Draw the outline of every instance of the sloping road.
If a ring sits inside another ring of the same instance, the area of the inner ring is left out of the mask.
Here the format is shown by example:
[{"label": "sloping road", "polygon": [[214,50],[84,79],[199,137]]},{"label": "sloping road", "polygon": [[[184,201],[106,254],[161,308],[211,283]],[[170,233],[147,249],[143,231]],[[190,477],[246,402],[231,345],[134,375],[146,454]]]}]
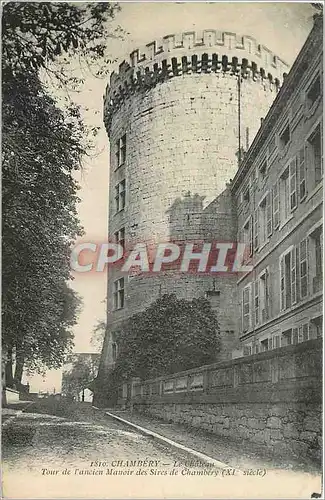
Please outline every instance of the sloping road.
[{"label": "sloping road", "polygon": [[3,422],[3,497],[9,498],[216,498],[308,498],[313,491],[319,491],[319,479],[305,474],[300,483],[297,475],[278,472],[269,475],[239,476],[231,469],[226,471],[198,463],[194,457],[156,441],[109,417],[103,412],[94,409],[88,404],[79,404],[58,401],[54,398],[27,405],[24,412],[10,410]]}]

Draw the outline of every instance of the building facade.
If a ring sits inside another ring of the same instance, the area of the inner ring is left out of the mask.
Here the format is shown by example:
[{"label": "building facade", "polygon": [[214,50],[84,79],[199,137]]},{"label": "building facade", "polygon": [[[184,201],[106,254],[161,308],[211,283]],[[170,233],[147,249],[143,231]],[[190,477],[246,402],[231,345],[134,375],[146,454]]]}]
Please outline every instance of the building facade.
[{"label": "building facade", "polygon": [[[121,63],[118,74],[113,74],[105,98],[104,119],[110,143],[109,238],[127,247],[139,242],[156,243],[177,240],[204,240],[235,241],[237,232],[235,212],[230,190],[226,185],[235,174],[244,153],[249,147],[278,92],[288,66],[279,58],[249,36],[239,37],[235,34],[206,30],[201,34],[190,32],[167,36],[132,53],[128,62]],[[162,293],[176,293],[178,297],[190,299],[203,295],[210,295],[219,314],[221,331],[226,346],[236,344],[236,317],[237,303],[232,292],[236,287],[236,276],[216,277],[169,273],[129,277],[117,269],[110,269],[108,279],[108,331],[105,339],[101,366],[112,367],[117,354],[114,330],[120,321],[144,309]]]},{"label": "building facade", "polygon": [[238,240],[247,242],[246,262],[253,266],[253,271],[239,279],[237,286],[238,299],[241,305],[238,333],[243,346],[241,354],[247,355],[309,340],[322,335],[323,245],[323,82],[322,23],[318,20],[287,77],[284,84],[263,123],[232,183],[231,190],[236,201],[238,226]]}]

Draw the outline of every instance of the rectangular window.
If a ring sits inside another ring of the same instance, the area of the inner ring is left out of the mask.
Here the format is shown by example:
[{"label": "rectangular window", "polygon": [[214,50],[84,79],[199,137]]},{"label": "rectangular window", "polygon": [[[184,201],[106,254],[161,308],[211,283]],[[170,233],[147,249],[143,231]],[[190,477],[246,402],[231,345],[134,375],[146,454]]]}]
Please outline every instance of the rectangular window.
[{"label": "rectangular window", "polygon": [[308,138],[307,145],[308,163],[307,167],[311,174],[313,174],[314,180],[314,184],[317,185],[321,180],[323,173],[322,158],[322,154],[321,133],[320,126],[317,126],[315,132]]},{"label": "rectangular window", "polygon": [[292,331],[292,344],[295,345],[298,343],[298,328],[293,328]]},{"label": "rectangular window", "polygon": [[263,181],[264,180],[266,175],[267,169],[267,160],[265,159],[261,164],[259,168],[259,171],[260,177]]},{"label": "rectangular window", "polygon": [[114,233],[115,238],[115,242],[119,244],[123,247],[124,250],[125,246],[125,229],[124,227]]},{"label": "rectangular window", "polygon": [[272,235],[272,197],[271,192],[269,192],[266,197],[266,236],[269,237]]},{"label": "rectangular window", "polygon": [[245,357],[246,356],[252,355],[252,345],[250,344],[246,344],[248,345],[244,345],[243,349],[243,353]]},{"label": "rectangular window", "polygon": [[125,163],[126,155],[126,134],[124,134],[115,144],[115,148],[116,168],[117,168],[124,164]]},{"label": "rectangular window", "polygon": [[253,232],[252,221],[252,217],[250,216],[243,227],[243,232],[242,230],[243,238],[243,243],[245,243],[244,261],[245,260],[247,260],[247,256],[252,256],[253,250]]},{"label": "rectangular window", "polygon": [[115,310],[120,309],[124,307],[124,278],[117,279],[119,280],[114,281],[114,289],[113,293],[114,303],[114,308]]},{"label": "rectangular window", "polygon": [[309,248],[311,257],[310,262],[310,272],[312,288],[312,293],[316,293],[322,290],[323,286],[323,239],[322,226],[320,226],[310,235],[309,244]]},{"label": "rectangular window", "polygon": [[294,248],[290,253],[291,276],[291,303],[294,304],[297,302],[297,269],[296,256],[296,252]]},{"label": "rectangular window", "polygon": [[291,328],[283,332],[281,338],[281,346],[294,345],[296,345],[298,342],[298,328],[296,327],[292,328]]},{"label": "rectangular window", "polygon": [[281,222],[285,222],[288,218],[290,214],[290,189],[289,180],[290,182],[289,175],[289,168],[287,168],[281,176],[280,179],[280,216]]},{"label": "rectangular window", "polygon": [[257,250],[259,246],[259,224],[258,209],[256,209],[254,213],[254,250]]},{"label": "rectangular window", "polygon": [[263,352],[267,351],[271,348],[270,345],[269,340],[271,341],[271,339],[268,339],[269,338],[265,339],[260,342],[261,352]]},{"label": "rectangular window", "polygon": [[276,349],[280,347],[280,335],[274,335],[272,338],[272,349]]},{"label": "rectangular window", "polygon": [[288,329],[282,333],[281,341],[281,345],[284,346],[290,345],[293,343],[292,334],[292,329]]},{"label": "rectangular window", "polygon": [[323,317],[321,316],[317,316],[319,317],[313,318],[310,321],[309,338],[321,338],[323,334]]},{"label": "rectangular window", "polygon": [[320,75],[317,75],[315,79],[313,81],[307,92],[306,96],[307,98],[307,106],[309,110],[314,104],[317,100],[321,93],[321,84]]},{"label": "rectangular window", "polygon": [[290,162],[289,170],[290,184],[290,211],[294,210],[297,206],[297,173],[296,158]]},{"label": "rectangular window", "polygon": [[125,204],[126,187],[126,183],[125,179],[124,179],[115,186],[115,206],[116,212],[118,212],[125,208]]},{"label": "rectangular window", "polygon": [[299,195],[300,201],[304,199],[307,193],[306,182],[306,178],[305,157],[305,147],[304,147],[300,149],[298,157],[299,180]]},{"label": "rectangular window", "polygon": [[280,145],[280,149],[284,149],[286,147],[290,140],[290,127],[288,123],[287,125],[282,131],[279,137]]},{"label": "rectangular window", "polygon": [[251,285],[249,285],[243,289],[242,294],[242,318],[243,332],[245,332],[249,330],[251,326]]},{"label": "rectangular window", "polygon": [[269,296],[270,298],[269,288],[270,280],[269,282],[268,270],[266,269],[260,277],[259,279],[260,301],[260,313],[261,321],[264,322],[268,320],[270,315],[269,314]]},{"label": "rectangular window", "polygon": [[294,247],[293,249],[281,257],[280,266],[280,298],[281,310],[283,310],[291,307],[291,306],[296,300],[296,261],[295,263],[296,255]]},{"label": "rectangular window", "polygon": [[298,337],[298,341],[299,343],[304,342],[309,340],[309,326],[307,322],[299,327]]},{"label": "rectangular window", "polygon": [[285,298],[285,260],[283,256],[280,261],[280,308],[281,310],[285,309],[285,303],[286,305]]},{"label": "rectangular window", "polygon": [[260,317],[259,308],[259,280],[255,280],[254,283],[254,319],[255,325],[258,325],[259,321],[259,315]]},{"label": "rectangular window", "polygon": [[265,196],[263,200],[260,202],[259,209],[259,241],[260,245],[262,245],[266,242],[267,238],[267,197]]},{"label": "rectangular window", "polygon": [[257,354],[260,352],[260,344],[258,343],[256,343],[254,347],[254,353]]},{"label": "rectangular window", "polygon": [[279,185],[279,181],[277,181],[273,188],[273,225],[274,229],[278,228],[280,223],[280,200]]},{"label": "rectangular window", "polygon": [[300,243],[299,248],[300,268],[299,266],[300,276],[300,297],[301,299],[305,298],[308,294],[308,241],[309,240],[305,239],[301,242]]}]

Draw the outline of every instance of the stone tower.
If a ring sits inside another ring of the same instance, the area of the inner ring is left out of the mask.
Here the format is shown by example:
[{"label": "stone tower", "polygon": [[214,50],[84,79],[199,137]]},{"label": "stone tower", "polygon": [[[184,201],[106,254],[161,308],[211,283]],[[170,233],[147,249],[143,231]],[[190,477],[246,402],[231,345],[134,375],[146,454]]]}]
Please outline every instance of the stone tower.
[{"label": "stone tower", "polygon": [[[213,30],[206,30],[201,33],[189,32],[169,35],[132,52],[129,59],[120,65],[118,73],[113,73],[104,100],[104,119],[110,143],[109,238],[124,240],[131,245],[136,242],[165,242],[171,239],[203,238],[235,241],[237,236],[236,223],[226,183],[234,176],[243,151],[248,149],[276,95],[288,66],[279,58],[251,37]],[[176,293],[180,297],[191,298],[206,294],[210,290],[220,317],[221,327],[232,332],[236,331],[233,291],[234,277],[215,278],[191,275],[173,275],[139,276],[117,281],[123,276],[118,270],[111,270],[108,281],[108,330],[103,349],[101,367],[111,367],[114,360],[114,326],[123,319],[145,308],[162,293]]]}]

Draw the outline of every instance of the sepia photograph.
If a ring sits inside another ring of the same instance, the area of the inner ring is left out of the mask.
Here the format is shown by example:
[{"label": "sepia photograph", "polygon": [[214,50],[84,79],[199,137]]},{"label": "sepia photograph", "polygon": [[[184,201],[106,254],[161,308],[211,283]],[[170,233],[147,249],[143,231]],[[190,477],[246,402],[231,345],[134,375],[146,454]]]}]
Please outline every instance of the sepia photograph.
[{"label": "sepia photograph", "polygon": [[2,330],[2,499],[294,499],[323,498],[323,10],[323,2],[131,1],[118,2],[2,1]]}]

